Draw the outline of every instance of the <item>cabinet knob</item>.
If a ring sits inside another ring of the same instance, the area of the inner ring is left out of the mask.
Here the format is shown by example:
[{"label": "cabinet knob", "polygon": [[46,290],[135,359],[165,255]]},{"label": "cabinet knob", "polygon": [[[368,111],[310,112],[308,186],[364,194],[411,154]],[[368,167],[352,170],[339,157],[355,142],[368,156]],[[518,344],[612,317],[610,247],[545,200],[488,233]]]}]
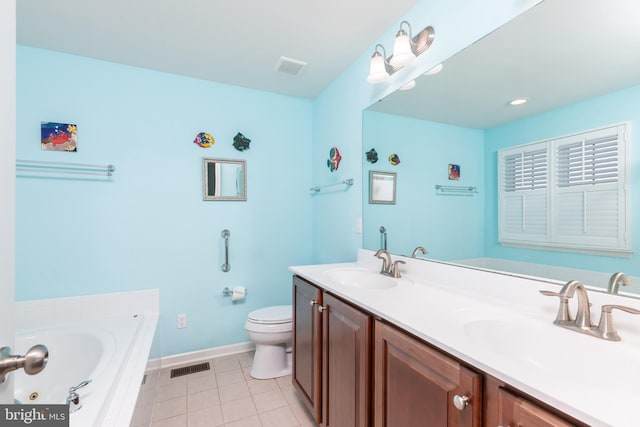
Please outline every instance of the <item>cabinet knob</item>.
[{"label": "cabinet knob", "polygon": [[455,395],[453,398],[453,402],[455,407],[459,410],[461,411],[465,409],[469,404],[470,400],[467,396],[463,395]]},{"label": "cabinet knob", "polygon": [[318,311],[321,313],[325,311],[326,310],[328,310],[328,306],[320,306],[322,305],[318,306]]},{"label": "cabinet knob", "polygon": [[312,307],[318,303],[317,300],[311,300],[310,302],[310,306]]}]

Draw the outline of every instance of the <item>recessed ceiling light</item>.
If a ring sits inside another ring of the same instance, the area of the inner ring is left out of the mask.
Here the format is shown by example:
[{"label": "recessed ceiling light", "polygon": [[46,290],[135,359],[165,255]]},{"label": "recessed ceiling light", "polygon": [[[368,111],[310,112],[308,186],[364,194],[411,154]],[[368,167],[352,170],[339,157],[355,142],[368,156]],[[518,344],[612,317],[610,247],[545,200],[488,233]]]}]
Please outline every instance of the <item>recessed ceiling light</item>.
[{"label": "recessed ceiling light", "polygon": [[439,73],[443,68],[443,64],[441,63],[437,65],[425,72],[424,75],[433,75]]},{"label": "recessed ceiling light", "polygon": [[526,98],[517,98],[510,101],[509,104],[513,106],[519,106],[525,104],[530,100]]},{"label": "recessed ceiling light", "polygon": [[399,90],[403,91],[405,90],[409,90],[414,88],[416,84],[415,80],[412,80],[407,83],[399,88]]}]

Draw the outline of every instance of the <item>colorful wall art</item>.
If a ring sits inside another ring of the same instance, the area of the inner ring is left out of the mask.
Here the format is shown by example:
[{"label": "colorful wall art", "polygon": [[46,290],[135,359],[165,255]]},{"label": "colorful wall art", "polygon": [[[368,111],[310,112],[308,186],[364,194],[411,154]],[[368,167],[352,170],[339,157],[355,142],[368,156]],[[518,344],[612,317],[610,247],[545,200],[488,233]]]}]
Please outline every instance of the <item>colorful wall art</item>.
[{"label": "colorful wall art", "polygon": [[49,151],[58,151],[77,152],[77,126],[74,124],[70,124],[51,122],[41,122],[41,149]]},{"label": "colorful wall art", "polygon": [[448,179],[451,180],[459,180],[460,178],[460,166],[455,164],[448,164]]},{"label": "colorful wall art", "polygon": [[330,150],[330,157],[327,161],[327,165],[332,173],[337,170],[338,170],[339,165],[342,158],[342,157],[337,147],[332,147]]}]

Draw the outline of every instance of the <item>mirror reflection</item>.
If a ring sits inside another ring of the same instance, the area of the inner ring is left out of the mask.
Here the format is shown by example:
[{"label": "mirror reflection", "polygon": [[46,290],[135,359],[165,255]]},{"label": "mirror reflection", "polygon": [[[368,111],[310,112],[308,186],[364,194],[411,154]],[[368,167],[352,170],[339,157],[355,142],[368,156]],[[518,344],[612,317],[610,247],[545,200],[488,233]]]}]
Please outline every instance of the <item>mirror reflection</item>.
[{"label": "mirror reflection", "polygon": [[[428,258],[564,281],[575,279],[605,289],[612,273],[622,271],[635,278],[634,284],[620,291],[640,293],[640,258],[635,252],[629,256],[614,256],[584,251],[580,253],[506,246],[498,243],[498,149],[550,139],[614,124],[630,123],[630,152],[628,156],[630,231],[631,248],[636,250],[640,240],[640,195],[632,189],[640,184],[640,153],[632,148],[640,143],[640,61],[640,33],[635,28],[634,17],[640,13],[640,5],[630,0],[603,2],[595,0],[546,0],[446,61],[440,73],[420,76],[414,89],[394,93],[363,111],[363,153],[374,147],[382,160],[392,152],[403,158],[399,165],[363,163],[363,180],[373,167],[398,173],[397,204],[381,210],[363,200],[363,247],[377,251],[380,245],[380,227],[385,226],[389,252],[408,255],[417,246],[425,246]],[[475,187],[477,192],[467,197],[438,195],[435,185],[446,186]],[[450,180],[449,170],[451,163],[459,167],[457,180]],[[523,97],[527,102],[516,107],[508,102]]]},{"label": "mirror reflection", "polygon": [[245,160],[240,160],[216,159],[213,158],[203,158],[203,200],[231,200],[246,201],[246,179]]},{"label": "mirror reflection", "polygon": [[396,204],[396,173],[390,172],[374,171],[370,171],[369,178],[369,203],[374,204]]}]

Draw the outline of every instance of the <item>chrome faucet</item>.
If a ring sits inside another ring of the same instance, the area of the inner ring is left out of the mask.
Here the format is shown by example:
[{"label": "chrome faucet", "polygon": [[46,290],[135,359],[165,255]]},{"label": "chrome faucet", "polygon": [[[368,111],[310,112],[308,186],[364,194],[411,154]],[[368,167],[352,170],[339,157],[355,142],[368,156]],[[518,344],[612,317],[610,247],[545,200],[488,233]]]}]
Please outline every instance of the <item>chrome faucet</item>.
[{"label": "chrome faucet", "polygon": [[[558,326],[607,340],[614,341],[620,341],[621,339],[616,330],[611,313],[613,309],[618,309],[633,314],[640,314],[640,310],[634,308],[618,305],[603,305],[600,320],[596,327],[591,322],[590,305],[586,289],[583,284],[578,281],[568,281],[561,289],[559,293],[543,290],[539,291],[544,295],[549,296],[556,296],[560,298],[560,304],[556,318],[553,323]],[[578,298],[578,305],[575,319],[572,319],[568,305],[568,300],[573,297],[577,292]]]},{"label": "chrome faucet", "polygon": [[92,380],[86,380],[75,386],[69,388],[69,393],[66,400],[66,403],[69,407],[69,413],[75,412],[82,408],[82,404],[80,402],[80,397],[77,390],[89,384]]},{"label": "chrome faucet", "polygon": [[418,252],[420,252],[423,254],[427,254],[428,252],[424,247],[420,246],[419,246],[415,248],[412,254],[412,258],[417,258]]},{"label": "chrome faucet", "polygon": [[627,286],[631,284],[632,282],[631,278],[622,272],[618,272],[613,274],[610,278],[608,286],[608,292],[612,294],[617,294],[620,285]]},{"label": "chrome faucet", "polygon": [[381,249],[376,252],[374,256],[382,260],[382,267],[380,273],[384,275],[396,278],[400,278],[401,276],[399,266],[399,264],[405,264],[405,261],[400,260],[392,261],[391,256],[385,249]]}]

